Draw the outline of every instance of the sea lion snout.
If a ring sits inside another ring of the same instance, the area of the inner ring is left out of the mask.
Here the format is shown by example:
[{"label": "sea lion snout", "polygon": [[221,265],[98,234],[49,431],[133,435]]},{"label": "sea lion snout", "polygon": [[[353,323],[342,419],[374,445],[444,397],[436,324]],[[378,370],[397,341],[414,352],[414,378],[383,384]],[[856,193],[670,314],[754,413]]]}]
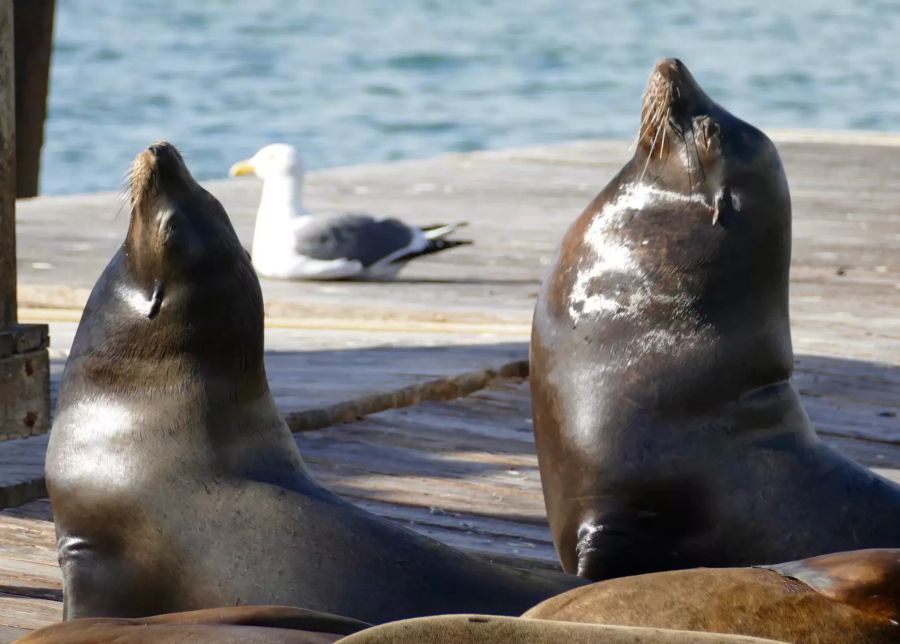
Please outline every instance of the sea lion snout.
[{"label": "sea lion snout", "polygon": [[687,68],[681,60],[676,58],[664,58],[657,61],[654,70],[654,75],[659,77],[666,82],[673,82],[678,80],[687,72]]},{"label": "sea lion snout", "polygon": [[182,157],[176,146],[169,142],[164,140],[160,140],[148,146],[142,154],[147,155],[149,162],[157,164],[161,169],[167,167],[182,169],[187,170]]},{"label": "sea lion snout", "polygon": [[189,189],[194,185],[194,181],[186,167],[180,154],[174,145],[166,141],[159,141],[149,146],[135,157],[131,169],[131,189],[133,202],[136,203],[161,192],[169,192],[180,189]]},{"label": "sea lion snout", "polygon": [[656,65],[648,83],[644,98],[644,114],[672,109],[673,105],[681,96],[681,83],[686,71],[684,64],[679,59],[661,59]]},{"label": "sea lion snout", "polygon": [[175,147],[167,141],[162,140],[148,146],[147,150],[155,157],[158,158],[166,156],[176,151]]},{"label": "sea lion snout", "polygon": [[652,115],[667,114],[668,118],[678,121],[701,114],[709,114],[714,104],[700,87],[684,63],[677,58],[667,58],[658,61],[649,81],[645,94],[643,112],[645,117]]}]

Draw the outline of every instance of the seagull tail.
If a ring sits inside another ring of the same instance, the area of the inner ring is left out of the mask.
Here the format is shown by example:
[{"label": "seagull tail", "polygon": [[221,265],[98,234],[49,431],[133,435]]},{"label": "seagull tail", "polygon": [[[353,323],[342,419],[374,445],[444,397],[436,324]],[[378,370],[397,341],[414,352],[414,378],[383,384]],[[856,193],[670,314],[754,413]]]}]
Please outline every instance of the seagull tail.
[{"label": "seagull tail", "polygon": [[391,263],[404,263],[414,258],[439,252],[463,245],[470,245],[474,242],[470,240],[457,240],[435,239],[429,239],[426,247],[420,251],[404,255]]},{"label": "seagull tail", "polygon": [[458,229],[467,225],[468,225],[468,222],[458,222],[460,223],[448,224],[438,224],[421,227],[427,240],[434,240],[441,239],[454,232]]}]

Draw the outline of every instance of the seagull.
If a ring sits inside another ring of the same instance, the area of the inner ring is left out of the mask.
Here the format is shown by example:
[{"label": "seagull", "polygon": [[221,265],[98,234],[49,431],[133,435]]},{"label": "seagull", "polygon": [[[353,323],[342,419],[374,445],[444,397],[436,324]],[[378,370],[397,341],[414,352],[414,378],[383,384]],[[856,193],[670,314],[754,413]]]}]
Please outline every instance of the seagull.
[{"label": "seagull", "polygon": [[297,150],[289,144],[277,143],[265,146],[249,159],[235,163],[230,169],[231,177],[254,174],[263,180],[262,194],[258,209],[251,252],[253,265],[262,277],[305,280],[372,279],[390,279],[412,259],[469,243],[469,241],[444,239],[465,223],[416,227],[393,218],[383,218],[361,213],[312,213],[303,206],[302,192],[304,175],[304,164]]}]

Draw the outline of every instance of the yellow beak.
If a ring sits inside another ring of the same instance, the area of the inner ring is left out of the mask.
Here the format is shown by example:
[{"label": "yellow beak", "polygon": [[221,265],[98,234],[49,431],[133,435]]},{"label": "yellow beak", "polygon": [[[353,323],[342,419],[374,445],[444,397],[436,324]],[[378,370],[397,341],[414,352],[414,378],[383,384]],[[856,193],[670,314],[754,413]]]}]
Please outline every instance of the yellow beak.
[{"label": "yellow beak", "polygon": [[242,176],[250,174],[255,174],[255,168],[249,159],[238,162],[232,165],[229,171],[229,176]]}]

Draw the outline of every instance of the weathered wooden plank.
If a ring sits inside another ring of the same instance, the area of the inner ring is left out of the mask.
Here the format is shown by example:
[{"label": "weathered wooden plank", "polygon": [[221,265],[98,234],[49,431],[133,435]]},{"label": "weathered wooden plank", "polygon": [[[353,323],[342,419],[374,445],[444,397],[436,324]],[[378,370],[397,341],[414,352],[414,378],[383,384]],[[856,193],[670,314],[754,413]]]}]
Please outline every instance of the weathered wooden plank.
[{"label": "weathered wooden plank", "polygon": [[[295,431],[314,429],[390,408],[415,404],[423,400],[455,398],[479,389],[496,376],[522,376],[527,370],[527,344],[523,341],[510,342],[508,337],[489,333],[476,335],[468,333],[341,332],[275,328],[267,330],[266,368],[276,402]],[[43,454],[47,444],[45,436],[0,443],[0,508],[17,505],[45,495],[43,479]],[[51,325],[57,344],[50,367],[54,394],[76,327],[72,322]],[[13,396],[17,403],[0,409],[0,415],[15,412],[26,399]],[[0,393],[4,381],[0,376]]]},{"label": "weathered wooden plank", "polygon": [[0,587],[0,618],[3,622],[3,626],[14,629],[33,630],[62,620],[62,602],[44,599],[30,598],[12,594],[5,594]]},{"label": "weathered wooden plank", "polygon": [[16,628],[5,626],[0,626],[0,643],[4,644],[16,641],[19,638],[27,634],[31,629]]},{"label": "weathered wooden plank", "polygon": [[[34,504],[35,508],[17,514],[0,514],[0,626],[31,630],[60,620],[62,616],[62,580],[56,556],[56,540],[52,522],[49,518],[49,504],[45,501]],[[25,514],[38,514],[39,518]]]},{"label": "weathered wooden plank", "polygon": [[0,507],[15,507],[46,495],[43,471],[45,454],[49,435],[44,434],[28,438],[13,439],[0,442]]},{"label": "weathered wooden plank", "polygon": [[[404,409],[395,409],[327,429],[295,435],[313,476],[347,498],[370,511],[449,544],[491,558],[538,569],[555,569],[555,555],[546,522],[531,429],[528,384],[523,379],[503,379],[469,396],[453,401],[432,401]],[[60,582],[49,504],[45,500],[0,513],[0,623],[19,628],[33,628],[57,619]],[[864,422],[877,409],[898,410],[900,401],[884,389],[874,405],[866,399],[868,383],[893,383],[898,377],[894,366],[855,360],[800,356],[807,384],[814,392],[818,382],[828,383],[827,392],[818,397],[803,394],[813,422],[833,419],[838,412],[849,424],[857,423],[862,440],[848,436],[846,432],[823,439],[864,462],[884,468],[900,466],[900,445],[872,440],[883,428],[870,429]],[[823,401],[839,405],[838,411],[818,405]],[[880,470],[896,479],[900,474],[896,469]]]},{"label": "weathered wooden plank", "polygon": [[[488,331],[484,333],[446,332],[410,332],[405,329],[377,331],[347,329],[340,331],[271,327],[266,330],[266,370],[275,400],[295,431],[329,424],[392,407],[407,405],[429,398],[452,398],[478,389],[495,375],[522,375],[527,358],[527,336],[520,334],[513,336]],[[50,325],[54,341],[51,369],[55,386],[75,333],[76,323],[63,322]]]},{"label": "weathered wooden plank", "polygon": [[[621,142],[586,142],[576,147],[586,156],[584,166],[519,159],[524,154],[481,153],[405,163],[361,166],[313,173],[309,188],[309,203],[325,209],[362,208],[402,216],[411,220],[467,218],[472,224],[467,232],[477,245],[412,263],[398,284],[301,285],[263,280],[263,287],[270,312],[289,316],[330,315],[339,310],[348,316],[395,316],[401,313],[413,318],[528,322],[537,287],[562,232],[627,155],[627,145]],[[828,315],[835,295],[852,310],[864,312],[880,299],[896,313],[897,285],[900,281],[898,215],[893,206],[900,192],[896,177],[900,147],[866,147],[829,143],[785,144],[784,158],[795,195],[795,226],[794,281],[846,287],[836,293],[825,293],[827,300],[805,304],[811,314]],[[249,239],[259,186],[258,181],[210,183],[232,213],[239,235]],[[55,200],[52,221],[62,221],[77,216],[107,220],[117,209],[110,196],[98,215],[90,212],[104,201],[98,196]],[[89,231],[85,239],[71,243],[72,261],[95,262],[105,253],[93,251],[109,231]],[[28,272],[27,288],[59,281],[54,270],[23,270]],[[32,229],[23,237],[54,243],[52,222],[43,232]],[[497,214],[516,213],[515,236],[505,229],[508,218]],[[37,214],[46,221],[52,202],[46,201]],[[121,230],[127,218],[122,214],[114,224]],[[105,243],[112,249],[119,234],[113,234]],[[859,284],[869,284],[866,292],[856,292]]]},{"label": "weathered wooden plank", "polygon": [[[276,351],[266,360],[278,404],[307,427],[316,425],[323,415],[314,405],[359,396],[369,399],[371,388],[394,386],[423,379],[446,377],[440,368],[460,368],[506,357],[505,353],[496,354],[492,345],[462,345],[457,348],[462,357],[469,354],[470,363],[441,347],[430,353],[427,347],[362,347],[341,349],[341,334],[293,333],[288,337],[276,329],[270,346],[280,348],[291,343],[298,348],[301,337],[312,350]],[[440,452],[439,459],[465,459],[473,469],[493,460],[492,453],[505,453],[510,470],[523,464],[510,455],[530,454],[532,441],[529,403],[512,380],[467,397],[465,406],[452,406],[447,414],[422,414],[415,410],[400,410],[387,420],[382,416],[371,416],[365,425],[342,424],[341,440],[351,440],[363,445],[376,441],[381,447],[413,450],[411,457],[398,460],[391,454],[382,459],[390,467],[403,462],[414,468],[425,452]],[[811,419],[822,433],[868,464],[879,464],[896,453],[892,448],[900,434],[900,368],[887,364],[801,354],[797,362],[796,381]],[[44,437],[0,444],[0,489],[5,503],[11,505],[43,493],[42,472]],[[378,448],[361,454],[358,463],[348,462],[340,473],[342,489],[352,495],[354,486],[345,482],[359,475],[361,469],[378,475]],[[338,437],[310,438],[307,457],[320,460],[320,450],[329,459],[328,450],[341,450]],[[388,477],[384,494],[403,490]],[[511,344],[512,355],[524,356],[525,344]],[[348,370],[368,376],[368,380],[348,377]],[[353,405],[339,413],[355,417]],[[536,469],[531,469],[531,484],[536,485]],[[397,337],[387,333],[385,339],[397,343]],[[317,378],[325,381],[327,386],[316,386]],[[54,362],[58,374],[62,361]]]}]

